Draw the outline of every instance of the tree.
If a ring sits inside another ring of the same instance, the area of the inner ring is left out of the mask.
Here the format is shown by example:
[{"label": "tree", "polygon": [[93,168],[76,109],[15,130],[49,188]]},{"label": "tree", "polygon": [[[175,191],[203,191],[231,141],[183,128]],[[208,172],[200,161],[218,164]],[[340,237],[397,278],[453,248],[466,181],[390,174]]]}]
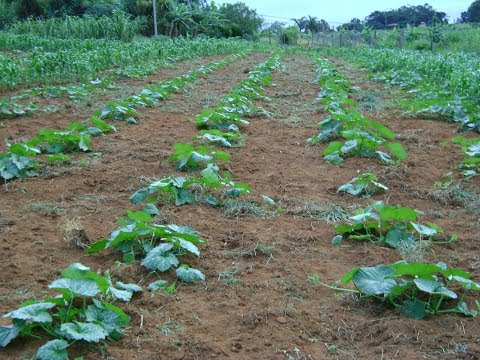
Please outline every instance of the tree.
[{"label": "tree", "polygon": [[301,17],[303,18],[295,19],[290,19],[295,22],[295,23],[298,27],[300,31],[301,32],[306,31],[307,22],[308,22],[307,18],[305,17]]},{"label": "tree", "polygon": [[221,27],[221,30],[224,36],[230,37],[234,37],[238,36],[245,37],[251,36],[258,32],[263,23],[263,19],[257,14],[255,10],[251,9],[245,4],[241,2],[238,2],[233,4],[222,4],[220,8],[220,13],[226,21]]},{"label": "tree", "polygon": [[363,31],[364,27],[365,27],[364,22],[357,18],[353,18],[349,23],[346,23],[338,27],[347,31],[355,31],[359,32]]},{"label": "tree", "polygon": [[480,22],[480,0],[476,0],[471,4],[466,12],[462,12],[460,21],[465,23],[468,22]]},{"label": "tree", "polygon": [[399,27],[406,27],[407,25],[416,26],[420,25],[422,22],[427,24],[432,22],[434,18],[443,23],[448,23],[447,17],[446,13],[437,11],[426,3],[425,5],[413,6],[403,6],[395,10],[381,11],[375,11],[365,18],[365,24],[375,29],[383,29],[394,26]]}]

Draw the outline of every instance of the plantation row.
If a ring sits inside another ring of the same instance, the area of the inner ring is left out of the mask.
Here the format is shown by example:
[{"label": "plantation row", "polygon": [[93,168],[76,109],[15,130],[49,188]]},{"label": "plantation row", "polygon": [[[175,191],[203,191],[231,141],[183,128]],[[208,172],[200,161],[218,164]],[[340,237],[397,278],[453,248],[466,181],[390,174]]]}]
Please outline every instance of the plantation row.
[{"label": "plantation row", "polygon": [[38,135],[27,141],[13,144],[7,144],[9,151],[5,154],[0,154],[0,176],[4,181],[16,178],[21,178],[38,175],[35,170],[40,165],[32,158],[40,154],[46,154],[46,160],[50,163],[65,163],[71,159],[65,153],[80,152],[92,152],[91,137],[115,131],[115,127],[105,122],[105,120],[123,121],[135,124],[139,115],[135,109],[141,107],[150,107],[156,104],[161,100],[195,82],[199,77],[226,65],[244,54],[237,54],[230,56],[219,62],[214,62],[179,77],[168,80],[162,81],[155,85],[150,85],[143,89],[138,95],[117,101],[111,101],[102,109],[94,111],[93,116],[81,123],[73,122],[63,130],[50,130],[46,129],[40,130]]},{"label": "plantation row", "polygon": [[[89,80],[96,79],[99,72],[109,70],[118,76],[144,76],[158,68],[179,60],[215,54],[243,52],[252,50],[257,46],[253,43],[223,39],[211,39],[199,38],[192,40],[179,39],[169,40],[144,40],[130,44],[115,41],[97,40],[75,40],[45,39],[30,35],[14,35],[0,31],[0,50],[14,51],[11,55],[4,53],[0,53],[0,89],[7,87],[14,88],[22,84],[56,82],[70,80]],[[26,53],[16,51],[27,49]]]},{"label": "plantation row", "polygon": [[[152,291],[163,289],[169,292],[175,291],[177,281],[188,283],[205,279],[204,273],[184,263],[180,265],[180,258],[189,254],[200,256],[199,245],[205,243],[192,228],[185,226],[156,224],[153,217],[159,212],[156,203],[172,202],[179,206],[184,204],[207,203],[214,206],[219,206],[230,198],[236,198],[251,189],[246,185],[232,182],[228,173],[219,176],[218,160],[228,161],[228,154],[208,146],[176,143],[174,155],[168,161],[177,161],[176,169],[182,171],[200,171],[200,177],[171,177],[163,179],[135,192],[130,199],[133,204],[146,202],[141,211],[126,210],[126,219],[118,219],[120,227],[112,232],[109,238],[95,243],[88,249],[88,253],[95,253],[102,250],[111,249],[123,252],[123,260],[129,265],[140,257],[142,266],[159,275],[174,268],[178,280],[170,284],[160,278],[147,286]],[[41,346],[36,355],[38,359],[68,359],[67,347],[76,342],[97,342],[104,339],[117,340],[130,319],[119,307],[113,304],[114,300],[130,301],[134,293],[143,290],[137,284],[113,283],[108,272],[101,276],[78,262],[61,271],[63,278],[55,280],[48,287],[60,293],[58,297],[24,302],[20,308],[4,316],[12,319],[12,326],[0,326],[0,346],[4,347],[18,336],[34,335],[40,330],[54,339]],[[279,56],[273,56],[266,62],[259,65],[229,94],[222,98],[222,104],[215,109],[204,110],[197,118],[197,126],[202,129],[196,140],[230,147],[232,142],[242,138],[237,124],[249,124],[244,118],[264,111],[254,106],[252,100],[263,98],[261,85],[268,85],[271,80],[270,72],[278,66]],[[181,91],[186,85],[195,81],[198,77],[224,65],[241,55],[235,55],[216,63],[212,63],[188,74],[147,87],[136,97],[109,104],[94,117],[87,121],[103,129],[100,133],[112,131],[112,127],[106,123],[105,119],[125,120],[133,123],[137,114],[134,108],[138,106],[150,106],[172,93]],[[91,127],[85,130],[76,128],[81,137],[98,131]],[[80,144],[88,145],[87,138],[78,142],[78,150],[89,150]],[[19,144],[26,152],[37,139],[33,139],[27,144]],[[195,195],[198,190],[198,186],[202,187],[201,198]],[[47,134],[42,131],[39,137]],[[218,197],[212,192],[219,192]]]},{"label": "plantation row", "polygon": [[[443,118],[460,124],[462,132],[471,131],[480,132],[480,106],[478,100],[480,96],[480,72],[478,68],[478,56],[464,53],[435,54],[403,50],[379,50],[367,48],[359,48],[349,52],[342,53],[348,60],[361,66],[372,72],[375,80],[394,86],[398,86],[408,92],[408,98],[399,101],[399,105],[412,114],[419,116]],[[460,145],[466,157],[457,167],[467,179],[480,175],[480,137],[468,139],[462,136],[458,136],[451,140]]]},{"label": "plantation row", "polygon": [[[353,268],[341,278],[341,284],[354,283],[356,290],[340,287],[338,283],[334,286],[324,285],[338,291],[354,292],[365,298],[370,298],[385,302],[412,318],[421,319],[428,315],[437,315],[443,313],[459,313],[470,316],[479,315],[480,303],[475,300],[474,309],[469,308],[466,298],[469,291],[480,291],[480,284],[472,281],[472,275],[460,269],[450,268],[444,263],[409,263],[403,260],[392,264]],[[319,94],[319,100],[330,115],[318,124],[322,132],[308,140],[309,144],[329,142],[323,153],[325,161],[335,164],[341,164],[345,157],[353,156],[370,157],[377,159],[387,166],[392,166],[408,157],[400,143],[391,142],[395,137],[394,133],[384,125],[366,118],[353,107],[357,104],[348,95],[354,91],[351,85],[334,67],[328,60],[320,59],[317,62],[318,83],[323,86]],[[421,224],[417,221],[422,212],[400,205],[388,206],[382,201],[376,201],[364,208],[357,209],[355,215],[349,217],[345,223],[334,227],[337,234],[332,241],[333,246],[340,246],[345,239],[371,242],[394,248],[400,252],[404,252],[410,247],[415,247],[419,242],[444,243],[433,238],[444,231],[434,223]],[[388,191],[388,187],[378,182],[376,175],[369,173],[363,173],[340,187],[337,192],[345,192],[354,196],[370,197],[378,193]],[[318,275],[314,274],[310,279],[315,282],[320,283]],[[452,242],[457,239],[455,235],[445,242]],[[380,150],[380,148],[391,151],[391,155]],[[344,141],[330,141],[335,139],[341,139]],[[461,289],[460,296],[455,292]]]}]

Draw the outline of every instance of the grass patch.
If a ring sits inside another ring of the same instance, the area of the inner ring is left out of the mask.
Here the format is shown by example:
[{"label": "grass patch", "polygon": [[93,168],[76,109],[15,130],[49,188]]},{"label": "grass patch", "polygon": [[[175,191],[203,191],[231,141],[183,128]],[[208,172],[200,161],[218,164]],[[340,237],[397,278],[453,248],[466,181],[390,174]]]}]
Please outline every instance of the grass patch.
[{"label": "grass patch", "polygon": [[324,202],[317,200],[301,199],[295,204],[291,207],[286,207],[285,213],[290,215],[299,216],[303,218],[309,219],[317,221],[324,221],[330,223],[334,222],[338,222],[346,219],[348,214],[343,207],[333,203]]},{"label": "grass patch", "polygon": [[252,201],[236,200],[231,199],[225,202],[223,206],[223,215],[228,218],[235,217],[240,217],[245,216],[252,215],[256,217],[260,217],[267,218],[275,216],[279,214],[279,211],[270,209],[265,206],[258,203]]},{"label": "grass patch", "polygon": [[447,205],[463,207],[467,210],[471,210],[477,213],[480,212],[480,197],[474,190],[470,190],[462,189],[459,184],[455,184],[446,188],[435,189],[428,192],[428,198],[433,201],[441,205]]},{"label": "grass patch", "polygon": [[42,215],[55,217],[65,213],[65,209],[54,205],[49,203],[45,203],[39,202],[41,203],[31,203],[27,205],[27,209],[32,212],[42,214]]}]

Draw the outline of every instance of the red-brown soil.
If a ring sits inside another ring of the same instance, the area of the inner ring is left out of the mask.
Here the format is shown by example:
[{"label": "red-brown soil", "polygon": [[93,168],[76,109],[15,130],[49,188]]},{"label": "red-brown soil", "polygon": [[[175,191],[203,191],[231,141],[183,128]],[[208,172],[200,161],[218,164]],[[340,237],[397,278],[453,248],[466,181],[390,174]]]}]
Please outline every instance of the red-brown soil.
[{"label": "red-brown soil", "polygon": [[[354,266],[369,266],[401,260],[401,255],[394,250],[369,243],[347,242],[345,247],[332,247],[333,224],[320,219],[327,212],[340,207],[349,213],[357,205],[365,205],[373,201],[335,194],[336,189],[360,172],[374,172],[390,191],[373,199],[416,208],[426,213],[421,220],[436,222],[448,236],[456,232],[460,240],[450,245],[434,245],[422,255],[425,261],[442,262],[467,269],[480,279],[480,227],[478,209],[456,204],[434,191],[433,184],[463,158],[458,147],[440,144],[456,135],[457,126],[430,120],[400,118],[392,109],[367,115],[388,125],[398,134],[410,157],[396,167],[385,167],[370,159],[350,158],[341,166],[325,164],[321,156],[323,145],[306,147],[306,139],[319,131],[315,125],[326,115],[314,101],[317,91],[313,61],[304,55],[286,55],[283,61],[284,69],[273,74],[273,84],[266,93],[272,100],[261,104],[272,113],[270,117],[256,118],[242,131],[247,135],[245,147],[230,150],[232,157],[228,165],[234,180],[249,183],[253,193],[246,197],[258,200],[263,193],[284,206],[282,215],[266,218],[243,213],[228,218],[219,209],[198,205],[176,207],[164,204],[159,221],[193,226],[208,243],[199,259],[189,257],[188,262],[206,274],[206,283],[180,286],[174,295],[145,292],[123,307],[133,319],[121,340],[105,347],[76,348],[76,355],[91,359],[407,359],[478,359],[480,355],[480,327],[477,319],[454,315],[412,320],[384,306],[348,295],[340,295],[329,289],[307,281],[309,275],[317,273],[323,283],[333,283]],[[0,191],[0,247],[3,261],[0,265],[0,313],[11,311],[28,298],[45,296],[48,283],[59,276],[57,271],[77,261],[101,271],[110,270],[113,276],[125,282],[141,282],[145,287],[151,280],[139,264],[115,266],[118,254],[85,255],[81,249],[71,248],[64,239],[66,226],[74,220],[92,242],[108,236],[125,210],[135,208],[128,201],[132,193],[152,180],[175,173],[173,166],[165,162],[176,142],[190,142],[197,132],[190,119],[207,106],[213,106],[258,63],[268,58],[266,54],[256,54],[240,60],[201,79],[184,93],[154,108],[140,110],[142,117],[137,125],[117,124],[118,133],[94,140],[94,151],[102,154],[97,159],[74,154],[74,165],[47,168],[39,177],[7,183]],[[76,117],[52,122],[50,117],[37,114],[32,118],[8,120],[0,130],[1,138],[31,136],[39,127],[65,126]],[[18,339],[0,352],[0,358],[11,359],[30,358],[44,341]],[[343,68],[359,87],[384,88],[368,81],[363,73]],[[477,181],[468,183],[478,193],[480,186]],[[102,107],[99,101],[92,108]]]}]

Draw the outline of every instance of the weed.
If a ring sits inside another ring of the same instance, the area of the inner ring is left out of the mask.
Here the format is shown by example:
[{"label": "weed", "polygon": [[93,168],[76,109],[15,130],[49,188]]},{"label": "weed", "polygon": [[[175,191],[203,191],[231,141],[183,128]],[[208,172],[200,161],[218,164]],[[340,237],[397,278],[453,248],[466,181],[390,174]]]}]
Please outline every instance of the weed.
[{"label": "weed", "polygon": [[42,214],[42,215],[55,217],[65,213],[65,209],[54,205],[49,203],[44,203],[38,202],[40,203],[32,203],[28,205],[27,206],[28,210],[33,212]]},{"label": "weed", "polygon": [[74,218],[69,219],[64,223],[65,236],[64,238],[67,243],[69,247],[73,249],[78,248],[85,250],[92,244],[86,233],[84,229],[82,224],[78,218],[74,217]]},{"label": "weed", "polygon": [[166,336],[176,334],[182,332],[183,330],[182,326],[177,322],[170,320],[168,320],[162,324],[156,325],[156,327],[162,334]]}]

